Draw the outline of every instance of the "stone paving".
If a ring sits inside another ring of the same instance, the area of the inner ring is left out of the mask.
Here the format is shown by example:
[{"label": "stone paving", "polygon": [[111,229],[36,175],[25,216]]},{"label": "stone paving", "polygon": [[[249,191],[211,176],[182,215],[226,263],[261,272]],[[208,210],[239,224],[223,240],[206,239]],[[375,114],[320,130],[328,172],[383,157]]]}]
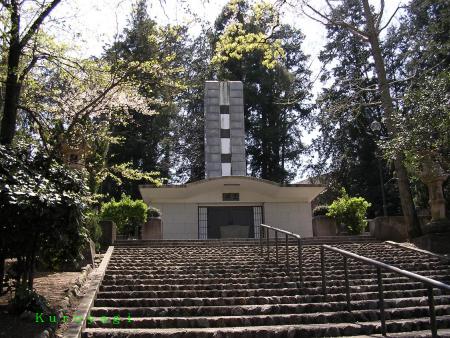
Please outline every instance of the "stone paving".
[{"label": "stone paving", "polygon": [[[303,337],[368,336],[377,335],[381,333],[378,305],[378,292],[375,271],[373,267],[349,260],[349,271],[351,290],[352,312],[346,310],[345,285],[341,258],[332,253],[327,254],[328,266],[327,299],[321,294],[320,247],[315,241],[306,241],[304,248],[304,286],[300,288],[297,266],[297,247],[293,244],[289,248],[291,266],[289,274],[284,267],[285,248],[280,245],[279,264],[275,263],[275,252],[271,253],[271,260],[268,264],[261,254],[257,241],[159,241],[135,242],[129,245],[125,242],[115,247],[103,280],[91,311],[83,337]],[[426,292],[423,285],[389,272],[383,272],[385,290],[387,329],[390,336],[431,337]],[[405,248],[369,240],[333,245],[446,283],[450,283],[450,265],[436,257]],[[439,290],[435,290],[437,322],[441,337],[450,335],[450,297]]]}]

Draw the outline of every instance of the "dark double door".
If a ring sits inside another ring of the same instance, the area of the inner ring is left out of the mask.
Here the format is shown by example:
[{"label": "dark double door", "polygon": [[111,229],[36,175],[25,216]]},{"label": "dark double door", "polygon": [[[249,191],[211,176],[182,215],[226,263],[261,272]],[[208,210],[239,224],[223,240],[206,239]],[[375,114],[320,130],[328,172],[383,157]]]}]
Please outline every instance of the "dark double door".
[{"label": "dark double door", "polygon": [[[238,226],[248,227],[248,234],[243,236],[247,238],[254,238],[254,220],[253,207],[249,206],[238,206],[234,207],[207,207],[207,227],[208,238],[220,238],[225,237],[220,234],[231,233],[224,227],[230,227],[229,230]],[[242,234],[242,230],[247,231],[244,227],[240,231]]]}]

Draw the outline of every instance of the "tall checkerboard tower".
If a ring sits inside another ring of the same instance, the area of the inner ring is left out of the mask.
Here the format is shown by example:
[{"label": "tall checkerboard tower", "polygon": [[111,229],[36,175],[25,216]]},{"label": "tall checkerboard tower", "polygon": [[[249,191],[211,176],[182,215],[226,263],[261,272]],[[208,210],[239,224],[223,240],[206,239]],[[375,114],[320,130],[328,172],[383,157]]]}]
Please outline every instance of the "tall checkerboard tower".
[{"label": "tall checkerboard tower", "polygon": [[205,85],[205,99],[204,103],[205,125],[205,168],[206,178],[225,176],[246,176],[245,147],[244,111],[243,100],[243,85],[241,81],[207,81]]}]

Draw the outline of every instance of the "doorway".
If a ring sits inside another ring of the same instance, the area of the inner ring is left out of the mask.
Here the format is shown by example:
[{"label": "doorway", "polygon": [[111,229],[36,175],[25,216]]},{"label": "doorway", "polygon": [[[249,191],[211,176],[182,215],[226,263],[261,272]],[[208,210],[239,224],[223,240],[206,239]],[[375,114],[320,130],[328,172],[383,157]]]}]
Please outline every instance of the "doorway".
[{"label": "doorway", "polygon": [[259,238],[258,234],[259,225],[262,221],[262,207],[258,206],[230,206],[220,207],[212,206],[210,207],[199,207],[199,238],[202,239],[239,238]]}]

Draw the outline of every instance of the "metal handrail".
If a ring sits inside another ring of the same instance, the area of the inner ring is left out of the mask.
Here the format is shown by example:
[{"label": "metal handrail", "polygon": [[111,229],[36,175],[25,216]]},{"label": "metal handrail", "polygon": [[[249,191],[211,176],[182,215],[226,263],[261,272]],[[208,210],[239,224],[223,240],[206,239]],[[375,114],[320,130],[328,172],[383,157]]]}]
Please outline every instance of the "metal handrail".
[{"label": "metal handrail", "polygon": [[289,255],[289,242],[288,244],[289,237],[293,237],[297,240],[298,254],[298,260],[299,276],[300,286],[303,287],[303,265],[301,236],[297,234],[281,229],[270,226],[269,225],[261,224],[260,227],[260,252],[263,256],[263,238],[266,237],[267,255],[267,261],[271,260],[270,259],[270,250],[269,231],[274,231],[275,239],[275,247],[276,263],[279,264],[278,245],[278,234],[280,233],[285,235],[286,259],[286,269],[288,273],[290,272]]},{"label": "metal handrail", "polygon": [[301,239],[301,236],[297,234],[293,233],[283,229],[273,227],[268,225],[262,224],[260,225],[263,227],[272,230],[277,231],[275,232],[280,232],[295,238],[297,239]]},{"label": "metal handrail", "polygon": [[320,250],[322,278],[322,292],[325,299],[327,295],[326,289],[325,250],[327,250],[341,254],[343,258],[343,263],[345,279],[346,295],[347,307],[348,311],[351,311],[350,297],[350,289],[349,284],[347,259],[350,258],[376,266],[377,270],[380,315],[382,336],[386,336],[386,326],[384,302],[384,291],[381,271],[382,269],[390,271],[422,283],[427,286],[430,323],[432,338],[438,338],[437,331],[434,296],[433,293],[433,288],[438,288],[444,290],[450,291],[450,285],[404,270],[395,267],[385,263],[344,250],[327,245],[322,245]]}]

